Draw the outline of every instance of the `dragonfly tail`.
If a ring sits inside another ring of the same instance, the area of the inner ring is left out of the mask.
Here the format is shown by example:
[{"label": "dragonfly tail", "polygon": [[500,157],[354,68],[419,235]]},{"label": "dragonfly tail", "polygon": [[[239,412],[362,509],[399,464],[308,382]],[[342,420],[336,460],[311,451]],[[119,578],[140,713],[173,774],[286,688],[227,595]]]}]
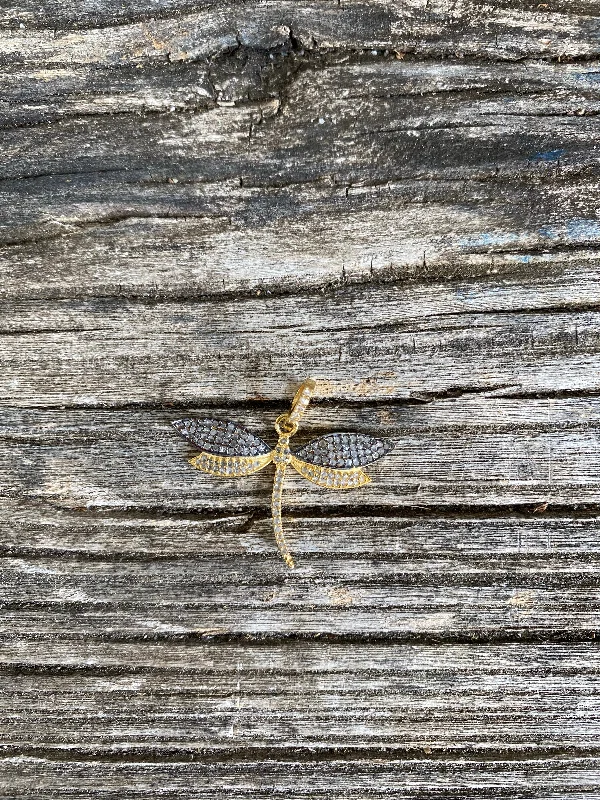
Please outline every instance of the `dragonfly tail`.
[{"label": "dragonfly tail", "polygon": [[276,464],[275,476],[272,495],[272,501],[271,505],[273,524],[275,539],[281,555],[290,568],[294,568],[294,562],[284,537],[283,530],[281,511],[283,484],[286,468],[286,464]]}]

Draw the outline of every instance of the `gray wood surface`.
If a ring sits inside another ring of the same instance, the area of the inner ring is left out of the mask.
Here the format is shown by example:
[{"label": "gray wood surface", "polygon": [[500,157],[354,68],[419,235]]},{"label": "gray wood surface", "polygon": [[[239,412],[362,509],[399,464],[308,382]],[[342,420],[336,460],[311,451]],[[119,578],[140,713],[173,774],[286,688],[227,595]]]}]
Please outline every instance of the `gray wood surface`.
[{"label": "gray wood surface", "polygon": [[[25,1],[0,7],[0,796],[14,800],[179,800],[263,798],[592,800],[600,797],[599,607],[600,603],[600,127],[600,5],[592,0],[465,2],[143,0]],[[308,375],[321,378],[320,393],[304,420],[298,442],[338,429],[392,437],[397,448],[369,470],[374,482],[360,491],[329,493],[290,474],[284,494],[284,520],[298,568],[291,573],[276,553],[269,518],[270,471],[231,482],[201,477],[185,461],[193,452],[169,424],[184,415],[231,417],[273,442],[273,422]]]}]

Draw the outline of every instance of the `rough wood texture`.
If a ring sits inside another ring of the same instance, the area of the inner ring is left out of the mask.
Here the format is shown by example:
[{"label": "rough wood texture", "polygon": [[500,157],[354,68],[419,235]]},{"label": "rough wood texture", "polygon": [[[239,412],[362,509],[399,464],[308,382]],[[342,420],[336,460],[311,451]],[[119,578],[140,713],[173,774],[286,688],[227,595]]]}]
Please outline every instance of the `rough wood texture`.
[{"label": "rough wood texture", "polygon": [[[596,642],[600,596],[600,197],[598,4],[590,0],[542,3],[355,0],[281,3],[178,0],[24,2],[0,8],[0,636],[0,796],[16,800],[248,799],[504,798],[545,800],[600,798],[600,651]],[[299,568],[290,573],[276,553],[268,518],[269,473],[223,483],[202,477],[185,463],[190,450],[168,424],[183,414],[232,416],[272,442],[272,423],[308,374],[328,379],[302,427],[303,440],[336,428],[392,436],[397,449],[369,470],[375,481],[360,492],[329,493],[290,475],[283,514]]]}]

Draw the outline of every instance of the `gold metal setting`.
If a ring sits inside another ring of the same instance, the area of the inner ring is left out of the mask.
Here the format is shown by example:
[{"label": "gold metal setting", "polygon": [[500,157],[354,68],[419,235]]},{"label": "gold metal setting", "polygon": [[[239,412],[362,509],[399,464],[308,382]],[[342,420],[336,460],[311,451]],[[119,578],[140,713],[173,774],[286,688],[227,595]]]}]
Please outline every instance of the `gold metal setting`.
[{"label": "gold metal setting", "polygon": [[358,488],[371,482],[361,467],[379,459],[393,448],[394,443],[387,439],[380,439],[362,434],[348,433],[334,433],[313,440],[296,452],[290,450],[290,438],[296,434],[301,420],[318,386],[317,380],[309,379],[302,383],[293,399],[290,412],[279,415],[275,423],[275,430],[278,435],[277,445],[271,450],[264,441],[232,421],[207,419],[201,420],[188,419],[172,422],[178,431],[190,441],[201,448],[201,453],[188,461],[192,466],[205,473],[218,477],[242,477],[259,471],[272,462],[276,465],[271,502],[271,507],[274,535],[281,555],[290,568],[294,568],[294,562],[283,534],[282,509],[283,484],[287,468],[291,466],[302,476],[321,487],[336,490]]},{"label": "gold metal setting", "polygon": [[240,477],[252,474],[261,470],[273,460],[273,453],[256,457],[228,456],[219,456],[209,453],[204,452],[188,461],[194,467],[208,474],[218,477]]},{"label": "gold metal setting", "polygon": [[310,481],[324,488],[335,489],[345,489],[358,488],[371,482],[370,478],[361,468],[339,469],[316,466],[292,457],[291,463],[298,473]]}]

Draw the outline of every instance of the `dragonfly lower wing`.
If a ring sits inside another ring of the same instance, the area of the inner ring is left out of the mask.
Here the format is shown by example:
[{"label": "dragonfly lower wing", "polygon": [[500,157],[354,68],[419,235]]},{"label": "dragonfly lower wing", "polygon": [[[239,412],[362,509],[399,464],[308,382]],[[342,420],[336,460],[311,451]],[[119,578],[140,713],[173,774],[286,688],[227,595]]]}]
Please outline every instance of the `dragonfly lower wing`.
[{"label": "dragonfly lower wing", "polygon": [[253,456],[220,456],[206,452],[201,452],[199,455],[189,460],[190,464],[200,471],[219,477],[239,477],[252,474],[261,470],[271,462],[273,457],[273,452],[261,455]]},{"label": "dragonfly lower wing", "polygon": [[304,477],[310,481],[324,488],[337,489],[348,489],[357,488],[368,484],[371,480],[367,474],[360,468],[339,469],[328,467],[315,465],[301,460],[293,456],[290,464]]}]

